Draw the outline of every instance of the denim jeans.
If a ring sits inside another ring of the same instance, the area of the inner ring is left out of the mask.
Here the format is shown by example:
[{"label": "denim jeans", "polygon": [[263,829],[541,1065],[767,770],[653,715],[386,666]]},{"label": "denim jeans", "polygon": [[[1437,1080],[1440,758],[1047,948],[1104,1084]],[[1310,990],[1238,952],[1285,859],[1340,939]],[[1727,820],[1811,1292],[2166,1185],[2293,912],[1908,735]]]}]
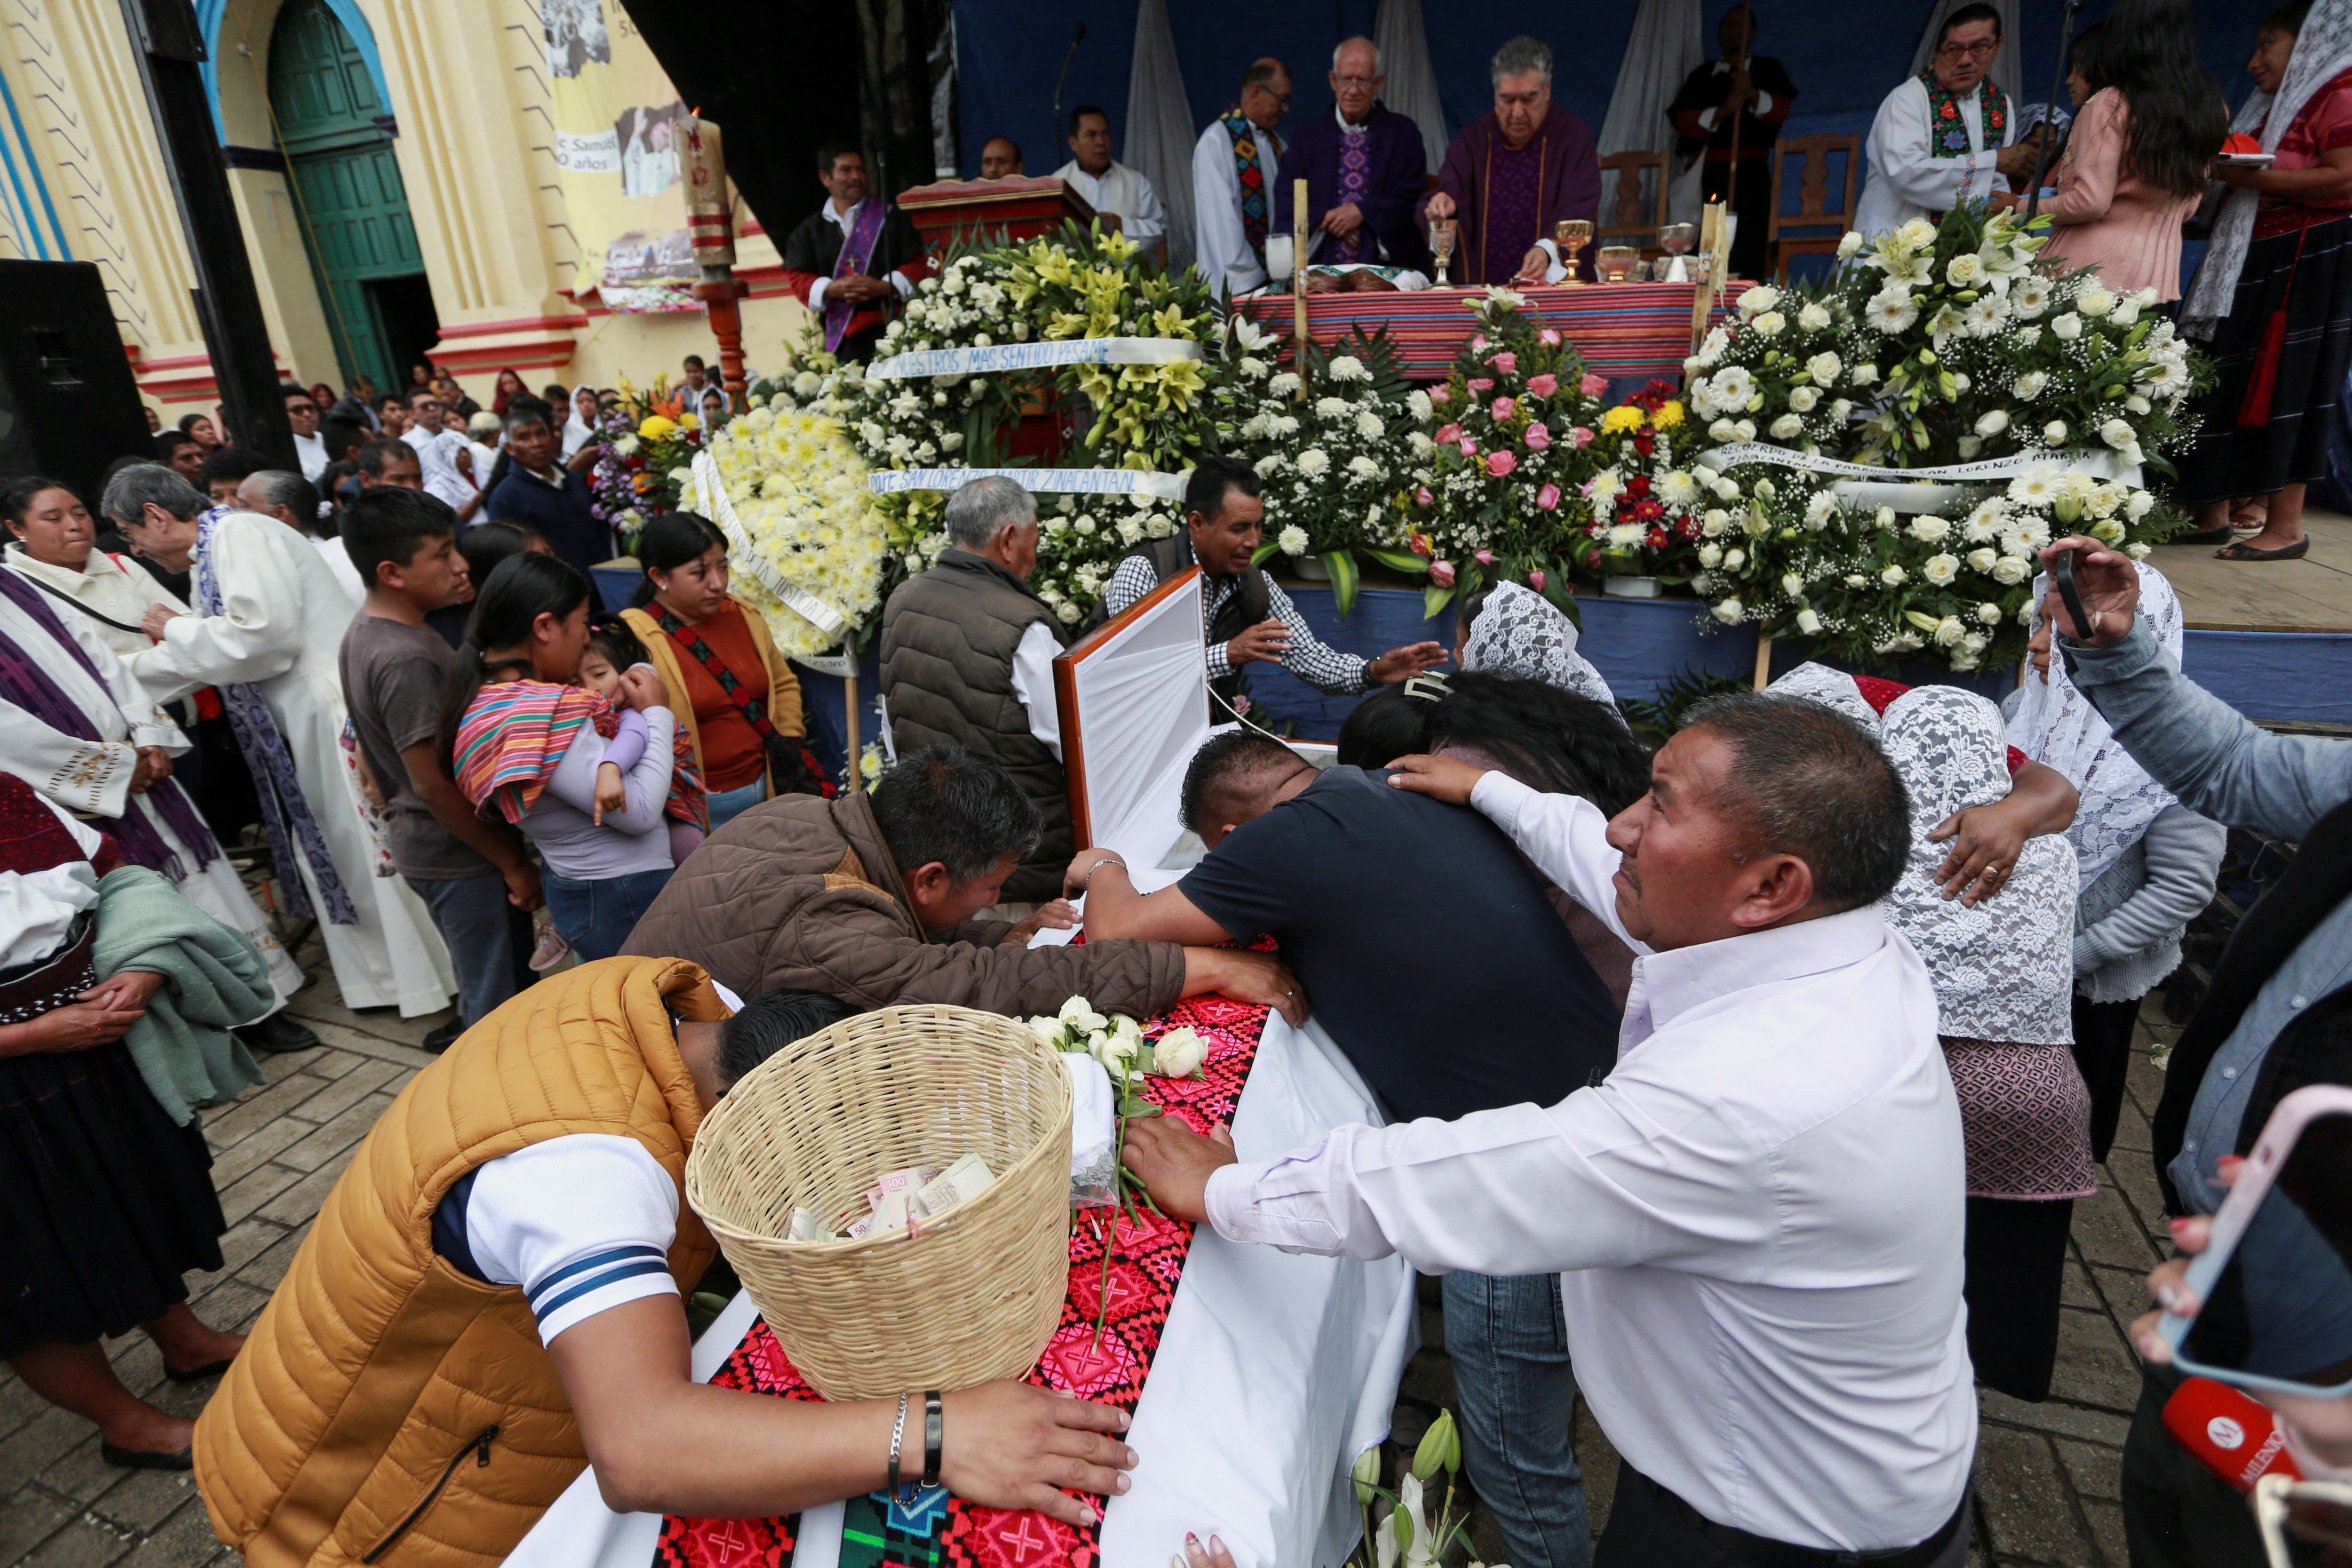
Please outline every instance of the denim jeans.
[{"label": "denim jeans", "polygon": [[447,879],[411,879],[409,885],[425,903],[447,949],[458,985],[457,1007],[461,1023],[468,1028],[536,978],[527,966],[533,944],[530,917],[509,903],[504,875],[493,869],[475,876]]},{"label": "denim jeans", "polygon": [[592,881],[576,880],[544,870],[541,881],[549,910],[556,927],[583,963],[617,955],[634,928],[673,874],[674,867],[662,868]]},{"label": "denim jeans", "polygon": [[1558,1275],[1492,1277],[1457,1270],[1443,1277],[1444,1338],[1454,1369],[1465,1467],[1474,1487],[1500,1524],[1514,1568],[1590,1568],[1592,1546],[1583,1486],[1572,1443],[1576,1384],[1569,1356]]},{"label": "denim jeans", "polygon": [[751,783],[735,790],[709,795],[708,798],[711,830],[715,832],[745,810],[768,799],[766,777],[764,773]]}]

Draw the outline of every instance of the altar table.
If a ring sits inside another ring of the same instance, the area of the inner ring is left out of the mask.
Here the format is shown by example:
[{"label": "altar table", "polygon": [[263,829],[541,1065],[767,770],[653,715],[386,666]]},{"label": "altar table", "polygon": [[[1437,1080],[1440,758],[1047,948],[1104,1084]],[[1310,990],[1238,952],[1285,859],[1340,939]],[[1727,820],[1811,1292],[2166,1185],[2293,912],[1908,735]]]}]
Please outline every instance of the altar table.
[{"label": "altar table", "polygon": [[[1576,347],[1591,372],[1612,378],[1659,377],[1680,379],[1691,342],[1691,321],[1697,285],[1646,282],[1610,285],[1522,287],[1517,290],[1528,300],[1523,312],[1561,331]],[[1359,324],[1369,335],[1386,326],[1409,379],[1441,380],[1477,323],[1468,306],[1484,294],[1481,287],[1407,291],[1314,294],[1307,300],[1309,335],[1328,348]],[[1293,318],[1292,296],[1284,293],[1246,296],[1234,304],[1265,328],[1287,335]],[[1750,285],[1736,280],[1718,292],[1714,321]]]},{"label": "altar table", "polygon": [[[1296,1255],[1228,1242],[1205,1225],[1197,1228],[1127,1440],[1141,1456],[1129,1493],[1108,1500],[1099,1538],[1101,1568],[1159,1568],[1181,1551],[1186,1532],[1221,1534],[1244,1568],[1340,1563],[1361,1528],[1348,1470],[1355,1457],[1387,1436],[1398,1379],[1417,1342],[1412,1270],[1394,1256],[1373,1263]],[[1318,1024],[1297,1030],[1270,1015],[1230,1126],[1243,1158],[1258,1159],[1312,1145],[1336,1125],[1381,1120],[1370,1092]],[[603,1504],[592,1469],[577,1478],[507,1560],[512,1568],[649,1568],[663,1521],[655,1514],[617,1515]],[[694,1346],[691,1373],[706,1383],[730,1357],[757,1316],[749,1298],[740,1293]],[[841,1547],[842,1504],[803,1511],[793,1568],[836,1568]]]}]

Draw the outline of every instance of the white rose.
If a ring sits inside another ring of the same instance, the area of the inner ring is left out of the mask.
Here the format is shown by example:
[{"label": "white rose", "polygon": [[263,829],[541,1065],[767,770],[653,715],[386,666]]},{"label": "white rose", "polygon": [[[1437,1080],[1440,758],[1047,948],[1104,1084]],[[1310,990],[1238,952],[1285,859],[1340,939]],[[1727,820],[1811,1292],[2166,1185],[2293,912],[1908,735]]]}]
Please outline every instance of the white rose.
[{"label": "white rose", "polygon": [[2067,439],[2068,427],[2063,421],[2053,420],[2043,426],[2042,433],[2044,443],[2053,447],[2061,445]]},{"label": "white rose", "polygon": [[1977,421],[1975,428],[1978,435],[1986,437],[1997,436],[2006,429],[2010,422],[2008,413],[1996,409],[1987,413]]},{"label": "white rose", "polygon": [[1744,618],[1745,608],[1739,600],[1735,597],[1723,600],[1712,606],[1712,615],[1720,622],[1727,625],[1737,625]]},{"label": "white rose", "polygon": [[1761,336],[1769,337],[1778,335],[1785,329],[1787,323],[1784,316],[1779,311],[1767,311],[1754,318],[1750,324],[1753,330]]},{"label": "white rose", "polygon": [[2136,542],[2126,546],[2124,552],[2128,557],[2136,562],[2146,561],[2152,552],[2149,546],[2142,542]]},{"label": "white rose", "polygon": [[1970,552],[1966,559],[1971,569],[1979,573],[1989,573],[1992,571],[1999,558],[1998,552],[1990,547],[1980,547]]},{"label": "white rose", "polygon": [[2135,393],[2125,399],[2125,406],[2127,412],[2136,416],[2145,416],[2152,411],[2152,405],[2146,396]]},{"label": "white rose", "polygon": [[1853,405],[1850,400],[1841,398],[1833,401],[1830,406],[1829,412],[1832,418],[1842,423],[1847,420],[1852,411]]},{"label": "white rose", "polygon": [[1853,367],[1849,375],[1849,380],[1853,385],[1861,386],[1872,384],[1879,379],[1879,373],[1874,363],[1864,363]]},{"label": "white rose", "polygon": [[1808,301],[1798,313],[1798,323],[1801,330],[1811,332],[1817,332],[1827,329],[1832,323],[1832,319],[1828,310],[1817,301]]},{"label": "white rose", "polygon": [[1859,252],[1864,243],[1862,236],[1856,231],[1848,231],[1840,239],[1837,249],[1837,255],[1842,258],[1851,258]]},{"label": "white rose", "polygon": [[2032,564],[2030,558],[2019,555],[2003,555],[1994,564],[1990,575],[2004,585],[2013,585],[2025,580],[2031,572]]},{"label": "white rose", "polygon": [[1889,587],[1899,586],[1907,577],[1907,572],[1899,564],[1890,564],[1878,574],[1880,582]]},{"label": "white rose", "polygon": [[1951,527],[1947,520],[1930,515],[1922,515],[1915,518],[1908,530],[1911,535],[1924,542],[1934,543],[1943,542],[1948,535]]},{"label": "white rose", "polygon": [[1773,286],[1759,284],[1750,289],[1742,297],[1738,306],[1741,312],[1751,316],[1769,311],[1778,305],[1781,298],[1780,290]]},{"label": "white rose", "polygon": [[1752,421],[1744,418],[1737,421],[1734,427],[1736,435],[1740,441],[1752,441],[1756,434],[1756,426]]},{"label": "white rose", "polygon": [[2145,490],[2134,490],[2122,508],[2126,517],[2134,522],[2142,520],[2156,504],[2156,499],[2151,493]]},{"label": "white rose", "polygon": [[[1720,536],[1728,526],[1729,520],[1727,512],[1720,509],[1711,509],[1705,513],[1702,521],[1702,532],[1705,537],[1713,538]],[[1717,563],[1707,562],[1710,566]]]},{"label": "white rose", "polygon": [[1865,586],[1868,581],[1866,577],[1859,574],[1850,574],[1845,576],[1843,580],[1846,586],[1853,588],[1860,588]]},{"label": "white rose", "polygon": [[2018,398],[2022,401],[2030,401],[2038,396],[2046,386],[2048,378],[2045,373],[2039,371],[2032,371],[2020,375],[2015,381],[2013,389]]},{"label": "white rose", "polygon": [[1089,1035],[1106,1028],[1108,1022],[1103,1016],[1094,1011],[1086,997],[1075,995],[1066,1000],[1058,1013],[1059,1021],[1080,1035]]},{"label": "white rose", "polygon": [[1737,571],[1746,564],[1748,559],[1745,552],[1738,548],[1731,548],[1725,552],[1723,566],[1727,571]]},{"label": "white rose", "polygon": [[1790,440],[1801,434],[1803,429],[1803,422],[1798,415],[1792,413],[1784,415],[1774,420],[1769,427],[1769,434],[1777,440]]},{"label": "white rose", "polygon": [[1939,621],[1934,634],[1935,642],[1939,646],[1949,647],[1959,643],[1969,634],[1965,624],[1957,616],[1946,616]]},{"label": "white rose", "polygon": [[1189,1026],[1169,1032],[1154,1043],[1152,1071],[1155,1076],[1172,1078],[1190,1078],[1199,1072],[1208,1053],[1208,1045]]},{"label": "white rose", "polygon": [[2137,436],[2132,426],[2122,418],[2111,418],[2100,427],[2100,438],[2109,447],[2119,450],[2137,445]]},{"label": "white rose", "polygon": [[1824,351],[1812,356],[1806,363],[1806,371],[1819,385],[1828,386],[1834,383],[1843,367],[1838,355],[1834,352]]},{"label": "white rose", "polygon": [[1711,570],[1720,564],[1723,557],[1723,552],[1720,546],[1712,542],[1702,544],[1698,552],[1698,559],[1701,565]]},{"label": "white rose", "polygon": [[1977,620],[1987,625],[1997,625],[2002,618],[2002,612],[1999,605],[1989,601],[1979,603],[1976,612]]},{"label": "white rose", "polygon": [[1780,581],[1780,585],[1784,594],[1792,598],[1801,595],[1805,586],[1804,579],[1801,574],[1790,573],[1783,575]]},{"label": "white rose", "polygon": [[1737,439],[1737,432],[1733,422],[1727,418],[1717,418],[1708,426],[1707,435],[1709,439],[1718,444],[1727,444]]},{"label": "white rose", "polygon": [[2137,322],[2141,308],[2135,298],[2125,300],[2115,308],[2108,318],[2112,325],[2127,328]]},{"label": "white rose", "polygon": [[1791,409],[1800,414],[1811,413],[1817,405],[1821,395],[1813,386],[1801,385],[1791,388],[1789,395],[1789,403]]},{"label": "white rose", "polygon": [[1718,499],[1726,500],[1736,500],[1741,495],[1738,483],[1727,477],[1718,476],[1712,481],[1711,488]]},{"label": "white rose", "polygon": [[1922,565],[1922,574],[1933,584],[1939,587],[1948,585],[1957,578],[1960,566],[1959,560],[1948,553],[1938,553],[1928,558]]},{"label": "white rose", "polygon": [[1956,289],[1972,288],[1983,280],[1986,269],[1980,258],[1973,253],[1966,253],[1954,257],[1948,264],[1945,271],[1947,282]]},{"label": "white rose", "polygon": [[1816,635],[1822,630],[1822,622],[1817,613],[1808,606],[1800,610],[1795,619],[1798,629],[1803,634],[1809,636]]},{"label": "white rose", "polygon": [[1897,527],[1896,515],[1891,506],[1881,506],[1874,511],[1874,521],[1876,527],[1883,531],[1892,531]]},{"label": "white rose", "polygon": [[2116,309],[2118,302],[2116,295],[2103,288],[2095,287],[2084,291],[2076,300],[2076,309],[2082,316],[2095,318],[2105,316]]},{"label": "white rose", "polygon": [[2062,341],[2071,342],[2079,338],[2083,326],[2082,319],[2078,314],[2069,311],[2052,319],[2050,328],[2053,334]]}]

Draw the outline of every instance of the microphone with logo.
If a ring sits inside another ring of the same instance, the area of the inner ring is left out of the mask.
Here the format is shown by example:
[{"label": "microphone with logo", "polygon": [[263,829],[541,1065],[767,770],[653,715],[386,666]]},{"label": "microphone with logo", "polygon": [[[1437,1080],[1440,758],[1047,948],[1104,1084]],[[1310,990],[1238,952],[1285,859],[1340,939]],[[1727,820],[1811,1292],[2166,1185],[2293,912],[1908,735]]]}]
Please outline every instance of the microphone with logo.
[{"label": "microphone with logo", "polygon": [[2298,1479],[2302,1473],[2285,1449],[2285,1434],[2278,1426],[2273,1412],[2241,1392],[2210,1378],[2188,1377],[2167,1403],[2161,1415],[2165,1425],[2179,1444],[2240,1492],[2250,1493],[2263,1475],[2273,1473]]}]

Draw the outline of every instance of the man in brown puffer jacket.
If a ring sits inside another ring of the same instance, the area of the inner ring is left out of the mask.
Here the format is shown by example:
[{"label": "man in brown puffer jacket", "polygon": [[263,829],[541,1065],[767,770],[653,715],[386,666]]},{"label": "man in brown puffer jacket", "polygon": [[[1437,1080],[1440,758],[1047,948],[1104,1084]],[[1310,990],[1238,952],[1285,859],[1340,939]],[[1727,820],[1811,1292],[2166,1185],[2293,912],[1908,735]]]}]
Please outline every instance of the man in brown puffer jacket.
[{"label": "man in brown puffer jacket", "polygon": [[1210,991],[1276,1008],[1303,1024],[1307,1005],[1297,981],[1270,954],[1126,940],[1032,949],[1024,944],[1037,923],[977,921],[1040,835],[1039,812],[999,763],[961,748],[937,745],[908,754],[868,796],[853,791],[834,801],[795,795],[748,809],[697,849],[639,921],[623,951],[630,955],[686,957],[740,995],[782,988],[818,991],[863,1009],[908,1003],[950,1003],[1019,1016],[1055,1013],[1070,996],[1085,996],[1097,1011],[1149,1018],[1186,996]]}]

